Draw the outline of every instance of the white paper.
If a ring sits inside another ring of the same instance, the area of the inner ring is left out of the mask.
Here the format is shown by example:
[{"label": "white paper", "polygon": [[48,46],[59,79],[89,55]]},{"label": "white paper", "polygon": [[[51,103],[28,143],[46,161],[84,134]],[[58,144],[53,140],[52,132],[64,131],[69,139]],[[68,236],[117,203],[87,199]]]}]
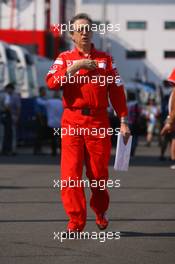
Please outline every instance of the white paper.
[{"label": "white paper", "polygon": [[114,169],[120,171],[127,171],[129,166],[130,155],[131,149],[132,140],[132,136],[130,136],[128,141],[126,145],[124,144],[123,137],[121,133],[119,133],[118,136],[116,151],[115,161],[114,165]]}]

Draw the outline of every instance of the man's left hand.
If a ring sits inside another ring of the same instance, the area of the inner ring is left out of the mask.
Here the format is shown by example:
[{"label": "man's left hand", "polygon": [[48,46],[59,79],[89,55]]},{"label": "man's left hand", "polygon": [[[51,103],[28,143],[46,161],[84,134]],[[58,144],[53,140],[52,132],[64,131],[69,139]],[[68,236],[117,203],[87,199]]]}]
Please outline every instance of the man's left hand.
[{"label": "man's left hand", "polygon": [[126,123],[121,123],[120,130],[120,132],[123,136],[125,146],[126,145],[128,141],[131,134],[129,127]]}]

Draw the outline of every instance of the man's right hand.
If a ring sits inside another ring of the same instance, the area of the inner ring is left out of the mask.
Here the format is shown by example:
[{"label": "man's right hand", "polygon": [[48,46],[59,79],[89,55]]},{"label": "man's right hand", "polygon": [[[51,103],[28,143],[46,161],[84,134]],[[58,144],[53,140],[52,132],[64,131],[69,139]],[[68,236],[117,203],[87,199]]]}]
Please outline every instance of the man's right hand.
[{"label": "man's right hand", "polygon": [[83,59],[76,62],[76,63],[79,69],[82,69],[93,70],[97,68],[97,62],[94,60],[87,59]]},{"label": "man's right hand", "polygon": [[76,72],[80,70],[80,69],[93,70],[97,67],[97,62],[95,60],[85,59],[81,59],[83,60],[79,60],[67,69],[67,74],[73,76]]}]

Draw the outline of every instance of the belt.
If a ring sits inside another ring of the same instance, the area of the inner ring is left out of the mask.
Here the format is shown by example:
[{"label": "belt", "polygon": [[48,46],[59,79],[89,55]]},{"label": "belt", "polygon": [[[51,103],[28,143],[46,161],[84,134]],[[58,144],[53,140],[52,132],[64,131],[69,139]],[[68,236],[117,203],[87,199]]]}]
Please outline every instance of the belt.
[{"label": "belt", "polygon": [[87,116],[89,116],[102,113],[107,113],[107,109],[105,108],[98,108],[94,109],[96,108],[85,107],[83,108],[65,107],[65,109],[68,109],[72,111],[79,111],[82,115]]}]

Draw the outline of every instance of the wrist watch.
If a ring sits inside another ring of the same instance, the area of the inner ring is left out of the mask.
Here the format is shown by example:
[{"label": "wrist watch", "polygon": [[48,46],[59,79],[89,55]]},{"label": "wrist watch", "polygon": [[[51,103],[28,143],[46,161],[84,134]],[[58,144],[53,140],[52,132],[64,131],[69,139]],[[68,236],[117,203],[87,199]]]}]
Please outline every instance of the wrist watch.
[{"label": "wrist watch", "polygon": [[126,115],[125,117],[121,117],[120,120],[120,122],[128,125],[128,119]]},{"label": "wrist watch", "polygon": [[168,115],[166,119],[166,124],[172,125],[172,121],[170,115]]}]

